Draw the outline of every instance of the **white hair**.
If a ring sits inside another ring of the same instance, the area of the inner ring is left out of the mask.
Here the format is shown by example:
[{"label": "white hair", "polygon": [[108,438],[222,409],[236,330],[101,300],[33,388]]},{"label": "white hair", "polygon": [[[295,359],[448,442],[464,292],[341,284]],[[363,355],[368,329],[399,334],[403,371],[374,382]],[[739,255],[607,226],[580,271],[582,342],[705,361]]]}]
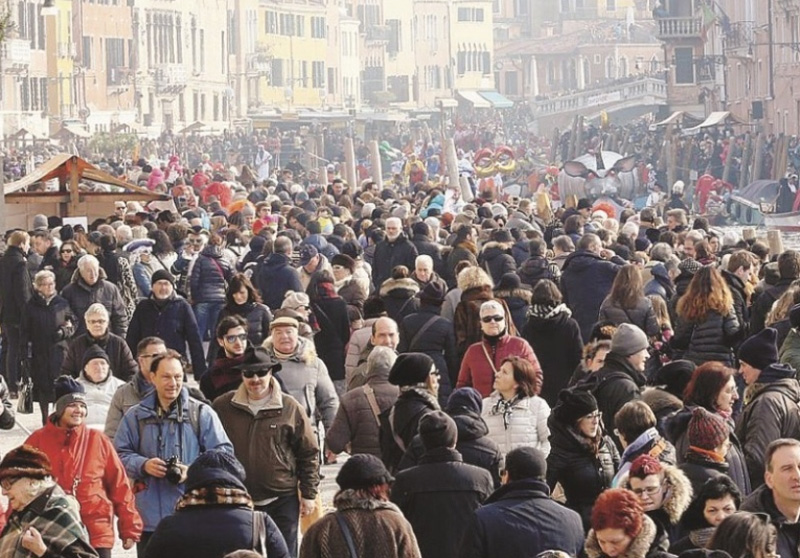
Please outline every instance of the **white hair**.
[{"label": "white hair", "polygon": [[98,259],[92,255],[88,254],[81,257],[78,261],[77,266],[80,272],[82,271],[90,267],[90,266],[99,269],[100,265]]},{"label": "white hair", "polygon": [[37,272],[34,278],[34,285],[38,285],[42,284],[45,280],[49,279],[55,282],[55,275],[52,271],[48,270],[44,270]]},{"label": "white hair", "polygon": [[85,319],[86,318],[91,315],[101,315],[107,318],[109,317],[108,311],[105,306],[101,303],[94,303],[89,306],[84,315]]},{"label": "white hair", "polygon": [[495,300],[488,300],[481,305],[480,310],[480,315],[482,316],[487,315],[491,313],[499,313],[505,317],[505,310],[502,304]]},{"label": "white hair", "polygon": [[424,254],[418,256],[415,260],[415,267],[423,264],[433,270],[433,260],[431,256]]}]

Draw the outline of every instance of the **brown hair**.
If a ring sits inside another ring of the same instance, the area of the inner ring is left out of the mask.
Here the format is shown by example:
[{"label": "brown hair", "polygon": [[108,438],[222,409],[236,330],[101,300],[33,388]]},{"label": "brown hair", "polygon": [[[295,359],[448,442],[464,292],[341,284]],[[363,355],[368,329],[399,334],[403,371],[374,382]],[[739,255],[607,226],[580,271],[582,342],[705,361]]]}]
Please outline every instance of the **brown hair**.
[{"label": "brown hair", "polygon": [[625,265],[618,272],[613,282],[609,296],[610,301],[624,309],[634,309],[644,296],[642,278],[639,269],[633,265]]},{"label": "brown hair", "polygon": [[719,394],[731,377],[735,376],[735,371],[716,361],[711,361],[698,366],[692,374],[683,394],[685,405],[698,405],[712,412],[716,412],[716,401]]},{"label": "brown hair", "polygon": [[614,424],[619,435],[625,438],[627,443],[631,443],[637,439],[642,433],[656,425],[657,421],[655,415],[650,407],[642,401],[638,400],[633,400],[623,405],[614,417]]},{"label": "brown hair", "polygon": [[723,316],[729,315],[733,306],[733,299],[729,288],[718,270],[710,266],[700,268],[694,276],[689,285],[686,292],[679,300],[677,306],[677,314],[687,322],[700,322],[705,320],[710,312],[714,311]]},{"label": "brown hair", "polygon": [[536,371],[531,363],[517,356],[510,356],[505,359],[501,365],[507,362],[512,365],[514,381],[518,384],[517,393],[525,397],[532,397],[537,395],[541,392],[542,382],[542,375],[540,371]]}]

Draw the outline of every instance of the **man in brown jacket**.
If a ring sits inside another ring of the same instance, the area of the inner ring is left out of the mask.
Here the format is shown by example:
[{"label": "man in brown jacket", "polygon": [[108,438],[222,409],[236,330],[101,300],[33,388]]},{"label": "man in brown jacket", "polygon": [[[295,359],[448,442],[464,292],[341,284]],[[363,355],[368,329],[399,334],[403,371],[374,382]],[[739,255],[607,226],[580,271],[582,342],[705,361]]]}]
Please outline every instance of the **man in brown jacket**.
[{"label": "man in brown jacket", "polygon": [[272,375],[282,366],[267,350],[260,348],[248,349],[242,362],[235,367],[242,372],[243,382],[238,389],[220,396],[214,401],[213,406],[233,444],[236,457],[244,466],[246,473],[245,485],[252,497],[257,510],[265,511],[274,520],[285,539],[291,556],[297,556],[298,528],[299,516],[313,513],[319,484],[319,449],[310,421],[303,408],[294,398],[282,392],[280,384]]}]

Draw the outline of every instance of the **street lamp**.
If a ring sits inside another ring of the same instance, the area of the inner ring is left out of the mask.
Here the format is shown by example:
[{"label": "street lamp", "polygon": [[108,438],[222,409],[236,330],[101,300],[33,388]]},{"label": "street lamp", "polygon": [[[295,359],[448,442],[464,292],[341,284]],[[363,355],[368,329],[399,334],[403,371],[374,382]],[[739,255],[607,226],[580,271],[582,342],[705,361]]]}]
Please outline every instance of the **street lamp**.
[{"label": "street lamp", "polygon": [[45,17],[50,16],[55,16],[58,14],[58,10],[55,4],[55,0],[45,0],[41,9],[41,15]]}]

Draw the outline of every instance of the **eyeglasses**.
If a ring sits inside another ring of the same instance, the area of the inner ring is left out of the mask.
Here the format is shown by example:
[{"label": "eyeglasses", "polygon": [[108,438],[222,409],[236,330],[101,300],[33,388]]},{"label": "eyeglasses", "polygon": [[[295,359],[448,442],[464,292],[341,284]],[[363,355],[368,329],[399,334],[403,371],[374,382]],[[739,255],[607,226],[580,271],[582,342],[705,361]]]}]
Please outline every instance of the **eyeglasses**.
[{"label": "eyeglasses", "polygon": [[74,250],[72,249],[65,249],[61,250],[61,253],[74,253]]},{"label": "eyeglasses", "polygon": [[270,374],[272,370],[270,367],[269,369],[251,370],[243,370],[242,373],[243,377],[249,379],[253,378],[254,376],[258,376],[259,378],[264,377]]},{"label": "eyeglasses", "polygon": [[89,319],[88,318],[87,323],[91,325],[98,325],[107,324],[109,320],[105,319]]},{"label": "eyeglasses", "polygon": [[226,343],[232,344],[236,342],[236,341],[240,341],[242,342],[246,341],[248,337],[247,334],[242,334],[228,335],[224,336],[224,339]]},{"label": "eyeglasses", "polygon": [[159,353],[155,353],[147,354],[147,353],[139,355],[139,358],[146,359],[152,359],[165,354],[167,353],[160,352]]},{"label": "eyeglasses", "polygon": [[7,478],[0,481],[0,487],[3,491],[8,492],[12,488],[15,483],[19,481],[23,477],[10,477],[12,478]]},{"label": "eyeglasses", "polygon": [[636,496],[640,497],[644,495],[650,496],[654,496],[660,492],[663,489],[664,483],[663,480],[659,485],[655,486],[651,486],[642,488],[632,489],[631,490]]},{"label": "eyeglasses", "polygon": [[582,417],[582,419],[593,420],[598,419],[601,417],[601,413],[599,411],[595,411]]},{"label": "eyeglasses", "polygon": [[490,316],[482,317],[481,320],[484,323],[499,322],[497,323],[504,321],[504,316],[497,315],[495,316]]}]

